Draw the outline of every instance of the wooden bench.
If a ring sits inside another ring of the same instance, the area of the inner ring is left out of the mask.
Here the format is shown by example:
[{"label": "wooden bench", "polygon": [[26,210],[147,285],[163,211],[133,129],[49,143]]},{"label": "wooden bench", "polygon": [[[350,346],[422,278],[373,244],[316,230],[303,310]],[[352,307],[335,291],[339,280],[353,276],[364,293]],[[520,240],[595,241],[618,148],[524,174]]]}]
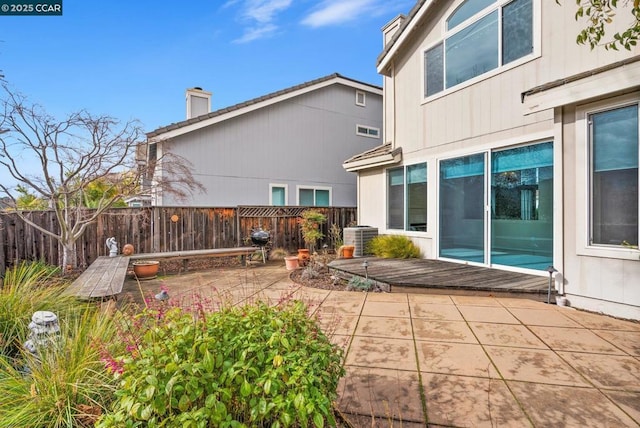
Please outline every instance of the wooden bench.
[{"label": "wooden bench", "polygon": [[225,248],[198,250],[190,250],[148,253],[135,254],[128,257],[132,260],[145,260],[168,259],[183,259],[183,268],[187,271],[189,259],[212,257],[235,256],[241,256],[243,265],[247,257],[258,250],[260,250],[256,247],[235,247],[233,248]]},{"label": "wooden bench", "polygon": [[128,268],[130,258],[126,256],[118,256],[114,257],[100,256],[66,289],[65,294],[75,295],[82,299],[91,299],[111,297],[120,293],[122,289]]},{"label": "wooden bench", "polygon": [[113,296],[121,293],[128,269],[130,261],[135,260],[178,259],[183,259],[184,268],[187,269],[188,259],[207,257],[241,256],[243,264],[248,256],[258,250],[256,247],[236,247],[234,248],[226,248],[199,250],[191,250],[136,254],[129,256],[118,256],[114,257],[100,256],[66,289],[65,294],[75,295],[82,299],[101,299]]}]

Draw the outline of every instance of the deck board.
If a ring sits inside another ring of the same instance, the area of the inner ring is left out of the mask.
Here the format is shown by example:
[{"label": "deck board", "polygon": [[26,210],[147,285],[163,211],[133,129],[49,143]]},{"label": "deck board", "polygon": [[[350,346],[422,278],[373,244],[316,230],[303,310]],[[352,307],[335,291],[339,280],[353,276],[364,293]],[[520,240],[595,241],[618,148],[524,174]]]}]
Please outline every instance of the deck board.
[{"label": "deck board", "polygon": [[361,276],[365,276],[365,270],[362,265],[365,259],[368,264],[367,271],[368,277],[377,281],[390,285],[392,292],[394,287],[411,288],[418,288],[424,290],[435,290],[439,293],[447,291],[466,292],[476,294],[480,292],[493,293],[505,293],[511,295],[521,294],[527,297],[539,300],[546,300],[548,291],[548,276],[541,276],[508,271],[498,269],[430,259],[383,259],[372,257],[362,257],[350,259],[339,259],[332,261],[329,265],[331,269]]},{"label": "deck board", "polygon": [[122,290],[123,285],[129,265],[129,257],[123,256],[112,257],[104,256],[100,256],[67,288],[66,293],[75,295],[82,299],[88,299],[109,297],[119,294]]}]

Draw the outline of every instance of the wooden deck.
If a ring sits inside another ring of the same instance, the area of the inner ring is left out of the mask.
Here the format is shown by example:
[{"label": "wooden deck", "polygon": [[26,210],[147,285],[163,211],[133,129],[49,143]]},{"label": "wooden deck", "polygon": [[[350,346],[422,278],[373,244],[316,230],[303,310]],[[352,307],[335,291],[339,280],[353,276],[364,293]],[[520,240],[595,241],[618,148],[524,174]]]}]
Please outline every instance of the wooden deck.
[{"label": "wooden deck", "polygon": [[[365,277],[365,270],[362,265],[365,259],[368,263],[367,272],[369,278],[385,284],[389,284],[391,291],[412,291],[439,294],[458,294],[524,297],[547,302],[549,282],[548,276],[538,276],[495,269],[429,259],[383,259],[371,257],[362,257],[350,259],[339,259],[332,261],[329,265],[331,269]],[[555,291],[551,290],[551,297],[553,303]]]},{"label": "wooden deck", "polygon": [[121,292],[128,268],[129,264],[129,257],[123,256],[112,257],[104,256],[100,256],[68,287],[65,293],[75,295],[82,299],[99,299],[114,296]]}]

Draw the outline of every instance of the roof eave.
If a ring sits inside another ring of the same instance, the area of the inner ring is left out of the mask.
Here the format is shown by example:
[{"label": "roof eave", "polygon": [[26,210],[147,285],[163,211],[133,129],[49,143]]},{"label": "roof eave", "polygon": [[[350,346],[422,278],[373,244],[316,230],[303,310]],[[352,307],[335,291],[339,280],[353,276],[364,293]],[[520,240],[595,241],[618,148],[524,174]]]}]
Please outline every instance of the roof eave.
[{"label": "roof eave", "polygon": [[340,84],[383,96],[383,87],[359,81],[335,73],[328,76],[298,85],[288,89],[282,90],[238,104],[215,111],[201,116],[165,126],[157,129],[146,134],[148,141],[160,141],[179,136],[246,113],[319,89],[336,84]]},{"label": "roof eave", "polygon": [[350,162],[348,161],[343,163],[343,168],[348,172],[357,172],[361,170],[369,169],[399,163],[402,159],[402,153],[401,149],[397,149],[389,153],[365,159]]}]

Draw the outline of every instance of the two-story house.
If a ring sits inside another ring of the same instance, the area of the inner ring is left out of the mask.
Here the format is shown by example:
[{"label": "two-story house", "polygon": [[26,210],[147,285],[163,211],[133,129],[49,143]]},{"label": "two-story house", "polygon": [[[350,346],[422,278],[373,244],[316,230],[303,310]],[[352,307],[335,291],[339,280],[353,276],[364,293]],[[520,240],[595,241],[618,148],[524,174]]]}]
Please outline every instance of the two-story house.
[{"label": "two-story house", "polygon": [[[345,160],[344,169],[357,173],[359,190],[359,223],[377,227],[381,233],[408,235],[421,248],[426,257],[547,276],[553,267],[556,290],[567,297],[572,306],[640,320],[639,169],[640,51],[594,49],[576,44],[576,37],[584,23],[575,22],[576,3],[539,0],[460,0],[437,2],[420,0],[407,16],[398,16],[383,29],[384,47],[376,65],[384,78],[384,145]],[[629,6],[618,3],[618,17],[607,30],[610,35],[628,23]]]},{"label": "two-story house", "polygon": [[[356,206],[357,200],[356,177],[342,168],[342,160],[382,143],[382,88],[348,78],[338,74],[333,74],[235,105],[211,112],[211,93],[198,88],[187,89],[187,119],[147,133],[147,157],[152,164],[167,151],[188,161],[194,178],[205,188],[203,192],[194,194],[186,201],[175,199],[152,188],[152,204],[160,206],[180,205],[185,206],[290,205],[319,206]],[[164,174],[160,161],[154,174]]]}]

